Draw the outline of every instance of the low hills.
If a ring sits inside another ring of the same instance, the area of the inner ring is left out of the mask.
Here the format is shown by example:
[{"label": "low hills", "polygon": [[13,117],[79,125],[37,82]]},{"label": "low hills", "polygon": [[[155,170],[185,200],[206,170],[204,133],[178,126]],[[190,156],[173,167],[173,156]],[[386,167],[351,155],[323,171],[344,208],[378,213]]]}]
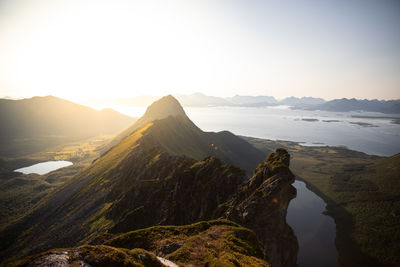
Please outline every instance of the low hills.
[{"label": "low hills", "polygon": [[0,156],[9,157],[17,157],[41,151],[47,148],[69,142],[106,134],[115,134],[119,132],[135,121],[135,119],[124,115],[110,109],[105,109],[100,111],[52,96],[36,97],[28,99],[16,100],[0,99],[0,137]]}]

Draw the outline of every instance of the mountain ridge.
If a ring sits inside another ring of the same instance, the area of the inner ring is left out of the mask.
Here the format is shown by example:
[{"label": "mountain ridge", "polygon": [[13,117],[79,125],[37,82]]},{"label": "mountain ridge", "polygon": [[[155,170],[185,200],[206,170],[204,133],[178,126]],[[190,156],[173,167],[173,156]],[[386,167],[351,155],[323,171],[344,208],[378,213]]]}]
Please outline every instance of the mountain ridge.
[{"label": "mountain ridge", "polygon": [[[201,131],[178,109],[178,115],[154,120],[146,124],[126,137],[55,191],[43,199],[32,212],[14,224],[0,232],[1,255],[2,259],[19,250],[21,256],[57,247],[70,247],[101,239],[102,236],[112,235],[155,225],[182,225],[204,220],[227,218],[252,227],[265,243],[264,256],[275,266],[293,266],[297,249],[295,236],[285,221],[285,215],[282,211],[294,195],[284,193],[290,188],[294,178],[289,169],[288,153],[284,150],[277,151],[259,165],[250,181],[251,186],[245,185],[247,177],[244,171],[237,167],[225,163],[213,155],[198,160],[173,151],[179,148],[174,141],[182,141],[184,136],[189,135],[188,141],[195,143],[194,150],[201,149],[205,143],[209,149],[208,139],[202,138],[221,134],[208,134]],[[217,144],[225,149],[210,148],[220,157],[232,150],[226,150],[232,142],[225,140],[229,145],[215,139]],[[242,220],[245,214],[254,214],[254,207],[262,207],[257,220]],[[248,143],[232,134],[227,134],[223,139],[227,136],[251,149]],[[256,221],[265,224],[267,217],[270,222],[268,229],[253,226]],[[288,242],[276,242],[283,235]],[[277,205],[272,199],[277,199],[281,205]],[[242,184],[248,189],[240,189]],[[198,134],[200,139],[192,138]]]},{"label": "mountain ridge", "polygon": [[195,159],[200,160],[208,156],[214,156],[219,158],[226,163],[238,166],[246,171],[249,177],[259,162],[263,161],[267,154],[257,149],[241,138],[227,131],[217,132],[204,132],[193,123],[187,116],[184,110],[180,104],[173,96],[169,95],[158,100],[148,107],[144,115],[133,124],[118,135],[107,145],[102,149],[104,153],[134,131],[145,126],[148,122],[153,122],[151,135],[170,153],[174,155],[184,155]]}]

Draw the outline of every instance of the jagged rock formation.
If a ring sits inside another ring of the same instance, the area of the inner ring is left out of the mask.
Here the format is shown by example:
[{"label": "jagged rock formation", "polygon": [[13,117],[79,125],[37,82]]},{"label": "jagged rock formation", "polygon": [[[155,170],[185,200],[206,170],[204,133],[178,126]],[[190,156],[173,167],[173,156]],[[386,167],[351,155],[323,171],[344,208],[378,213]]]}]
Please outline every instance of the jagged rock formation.
[{"label": "jagged rock formation", "polygon": [[[225,135],[205,133],[199,129],[188,119],[183,119],[178,115],[150,122],[126,137],[39,204],[38,208],[15,224],[0,232],[0,256],[4,258],[18,251],[19,256],[38,252],[57,247],[71,247],[92,242],[102,242],[117,234],[155,225],[182,225],[204,220],[226,218],[254,230],[264,245],[264,257],[275,266],[295,266],[297,249],[297,243],[292,231],[285,221],[286,209],[290,200],[295,194],[294,188],[289,185],[295,180],[289,169],[290,155],[283,149],[279,149],[259,165],[252,178],[247,181],[245,172],[214,157],[207,157],[198,161],[185,155],[191,151],[198,152],[209,141],[212,135],[217,136],[215,143],[223,147],[216,155],[230,155],[233,160],[243,148],[241,139],[231,134],[231,138],[225,139]],[[246,142],[243,147],[253,147]],[[245,156],[251,151],[244,151]]]},{"label": "jagged rock formation", "polygon": [[297,240],[292,230],[286,223],[286,218],[287,208],[291,199],[296,198],[296,189],[290,185],[294,182],[295,178],[289,168],[290,160],[290,156],[286,150],[282,149],[277,149],[275,153],[270,154],[265,162],[260,163],[251,179],[241,186],[237,194],[228,204],[229,207],[224,216],[230,220],[237,222],[255,231],[260,240],[264,245],[264,253],[269,262],[274,266],[295,266],[297,258],[292,256],[297,254],[298,249]]}]

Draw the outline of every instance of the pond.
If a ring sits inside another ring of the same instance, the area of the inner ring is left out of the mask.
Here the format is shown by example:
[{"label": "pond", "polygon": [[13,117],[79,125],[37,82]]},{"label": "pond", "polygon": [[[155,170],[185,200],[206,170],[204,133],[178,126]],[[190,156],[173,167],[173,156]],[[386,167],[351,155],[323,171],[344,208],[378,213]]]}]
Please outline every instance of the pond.
[{"label": "pond", "polygon": [[318,267],[322,266],[327,267],[339,266],[338,261],[338,253],[335,244],[336,228],[334,220],[330,217],[323,214],[327,204],[318,196],[307,188],[304,182],[296,180],[293,185],[297,190],[297,197],[290,202],[287,213],[287,222],[292,228],[298,240],[299,246],[298,261],[299,267]]},{"label": "pond", "polygon": [[46,162],[39,163],[29,166],[14,170],[14,172],[20,172],[25,174],[29,174],[34,173],[41,175],[46,174],[57,169],[72,165],[74,163],[67,161],[48,161]]}]

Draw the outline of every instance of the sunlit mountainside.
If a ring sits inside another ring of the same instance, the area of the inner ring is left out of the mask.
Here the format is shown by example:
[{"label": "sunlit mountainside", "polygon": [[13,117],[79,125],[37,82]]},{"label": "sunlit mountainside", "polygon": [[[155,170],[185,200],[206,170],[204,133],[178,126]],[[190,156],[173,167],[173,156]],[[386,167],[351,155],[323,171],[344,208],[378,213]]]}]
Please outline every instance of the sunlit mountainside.
[{"label": "sunlit mountainside", "polygon": [[54,146],[101,135],[114,134],[122,130],[132,123],[135,119],[119,113],[110,109],[105,109],[100,111],[52,96],[45,97],[35,97],[28,99],[16,100],[0,99],[0,122],[3,127],[0,128],[0,156],[9,157],[13,157],[26,155],[42,151],[47,148]]},{"label": "sunlit mountainside", "polygon": [[37,267],[261,267],[400,267],[400,1],[308,1],[131,0],[39,0],[0,0],[0,266]]},{"label": "sunlit mountainside", "polygon": [[[291,227],[286,222],[286,213],[290,201],[296,197],[296,189],[291,185],[295,177],[306,182],[308,187],[326,201],[328,214],[334,218],[337,226],[336,244],[339,254],[339,263],[344,266],[397,266],[398,228],[399,156],[377,157],[339,147],[306,147],[294,142],[266,140],[248,137],[239,137],[229,132],[204,132],[189,119],[179,102],[170,95],[156,101],[148,107],[144,115],[113,138],[78,141],[19,158],[4,158],[1,162],[0,211],[4,219],[0,220],[1,260],[19,266],[24,266],[29,263],[50,264],[56,260],[72,264],[111,265],[119,266],[122,262],[147,266],[160,266],[167,262],[184,266],[192,264],[200,266],[205,264],[235,266],[295,266],[299,245]],[[74,165],[42,175],[16,173],[11,170],[30,162],[60,158],[74,161]],[[70,153],[79,149],[80,154]]]},{"label": "sunlit mountainside", "polygon": [[[204,133],[187,118],[178,102],[169,95],[151,105],[144,116],[135,123],[137,128],[80,172],[43,198],[32,211],[4,229],[1,234],[3,257],[20,256],[56,247],[68,247],[86,243],[102,244],[131,249],[140,247],[159,254],[157,250],[165,250],[163,256],[180,264],[196,263],[201,264],[235,264],[268,266],[268,262],[276,266],[293,264],[297,247],[293,233],[285,222],[285,210],[295,191],[291,184],[295,178],[288,168],[290,160],[289,154],[282,148],[265,159],[264,154],[242,139],[230,133],[222,133],[226,138],[221,138],[219,133]],[[150,231],[162,231],[154,238],[151,234],[140,242],[130,234],[119,237],[121,233],[155,225],[179,225],[220,218],[228,219],[248,227],[257,233],[257,242],[252,232],[228,221],[205,222],[197,226],[188,226],[195,234],[186,231],[187,227],[177,228],[174,232],[182,241],[166,240],[164,245],[151,245],[155,238],[162,240],[170,236],[170,228],[156,228]],[[189,240],[202,240],[202,232],[210,228],[217,247],[210,247],[199,256],[196,252],[202,244],[194,246]],[[237,167],[226,164],[222,161],[237,161],[242,166],[256,165],[260,163],[249,181],[244,171]],[[77,251],[94,250],[105,249],[102,247],[82,247]],[[193,158],[207,156],[199,161]],[[219,244],[225,244],[218,250]],[[176,247],[171,250],[165,247]],[[221,156],[221,160],[214,156]]]}]

